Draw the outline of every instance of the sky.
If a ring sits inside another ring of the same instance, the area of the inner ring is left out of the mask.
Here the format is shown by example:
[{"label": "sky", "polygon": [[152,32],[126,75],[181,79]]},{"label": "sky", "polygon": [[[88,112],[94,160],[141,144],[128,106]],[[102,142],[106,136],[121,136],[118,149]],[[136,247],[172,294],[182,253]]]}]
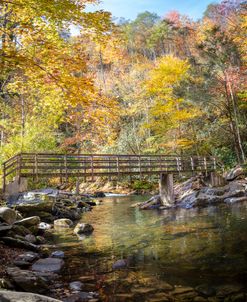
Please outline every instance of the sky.
[{"label": "sky", "polygon": [[135,19],[138,14],[145,11],[154,12],[160,16],[164,16],[168,12],[172,10],[176,10],[183,14],[185,14],[196,20],[202,17],[203,13],[207,7],[207,5],[213,2],[218,2],[213,0],[152,0],[102,0],[100,5],[95,7],[106,10],[111,12],[113,16],[118,18],[123,17],[126,19]]}]

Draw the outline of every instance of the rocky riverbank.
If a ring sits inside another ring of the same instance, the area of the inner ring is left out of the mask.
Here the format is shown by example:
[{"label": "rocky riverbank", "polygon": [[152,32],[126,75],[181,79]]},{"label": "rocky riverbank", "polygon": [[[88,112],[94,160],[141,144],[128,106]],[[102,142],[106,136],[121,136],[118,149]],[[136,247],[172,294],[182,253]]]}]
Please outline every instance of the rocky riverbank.
[{"label": "rocky riverbank", "polygon": [[237,167],[225,175],[225,184],[220,187],[212,187],[203,176],[197,176],[190,179],[182,183],[175,185],[174,192],[175,190],[175,201],[173,204],[164,206],[161,199],[159,195],[156,195],[146,202],[133,205],[136,207],[138,207],[143,210],[150,209],[155,209],[166,210],[172,208],[181,208],[190,209],[196,207],[206,207],[212,205],[216,205],[222,203],[232,204],[233,203],[247,201],[247,179],[244,171],[241,167]]},{"label": "rocky riverbank", "polygon": [[[90,198],[83,195],[79,196],[69,193],[51,189],[47,189],[10,196],[5,206],[0,207],[0,242],[1,258],[0,281],[0,289],[5,290],[11,290],[11,292],[0,292],[0,301],[51,301],[47,298],[34,295],[28,296],[28,293],[43,294],[56,298],[64,297],[63,301],[75,301],[75,287],[75,283],[65,290],[62,280],[62,276],[64,264],[64,252],[56,250],[52,252],[49,248],[53,242],[53,231],[63,231],[69,229],[73,232],[75,236],[89,236],[94,230],[91,225],[77,222],[81,219],[82,212],[91,211],[93,206],[100,205],[101,201]],[[96,301],[97,293],[81,292],[80,294],[84,301]],[[13,291],[22,291],[27,293],[21,298],[16,298],[18,294],[14,295]]]},{"label": "rocky riverbank", "polygon": [[[240,286],[230,285],[223,287],[196,287],[198,288],[172,285],[157,279],[124,280],[118,286],[118,295],[112,300],[102,298],[100,290],[103,286],[106,293],[108,284],[91,274],[81,276],[76,280],[70,281],[65,284],[63,276],[65,264],[70,262],[69,255],[54,247],[54,232],[65,232],[69,231],[72,236],[76,236],[80,239],[90,235],[95,230],[92,225],[80,222],[84,212],[91,211],[94,206],[99,206],[103,202],[99,198],[105,195],[101,192],[95,195],[79,195],[52,189],[38,190],[9,197],[4,206],[0,207],[0,248],[1,252],[0,265],[0,301],[17,302],[48,302],[57,301],[72,302],[89,301],[93,302],[102,301],[146,301],[159,302],[163,301],[214,302],[246,302],[246,289]],[[216,188],[209,187],[202,177],[195,177],[175,186],[176,202],[173,208],[178,207],[188,209],[195,207],[204,207],[221,203],[226,203],[230,204],[247,200],[247,181],[242,170],[234,170],[226,176],[226,185]],[[107,273],[115,283],[115,274],[121,274],[125,275],[131,265],[127,259],[116,259],[111,268]],[[165,209],[157,197],[148,202],[137,205],[142,209]],[[153,287],[154,283],[159,285],[160,291]],[[98,197],[97,201],[93,197]]]}]

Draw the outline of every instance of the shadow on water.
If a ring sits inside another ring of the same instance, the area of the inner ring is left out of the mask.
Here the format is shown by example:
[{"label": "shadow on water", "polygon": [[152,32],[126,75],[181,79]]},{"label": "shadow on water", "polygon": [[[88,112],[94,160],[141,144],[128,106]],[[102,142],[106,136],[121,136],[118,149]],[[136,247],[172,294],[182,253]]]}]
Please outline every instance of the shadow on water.
[{"label": "shadow on water", "polygon": [[237,282],[243,285],[247,277],[247,203],[236,204],[231,206],[223,205],[201,209],[179,209],[168,211],[140,211],[129,206],[135,203],[147,199],[146,197],[129,197],[105,198],[103,205],[94,208],[92,212],[85,213],[81,221],[93,224],[95,230],[93,235],[80,241],[71,234],[57,235],[57,244],[67,252],[66,281],[74,281],[81,276],[86,274],[103,275],[106,283],[113,278],[115,283],[122,280],[124,272],[112,272],[112,266],[118,259],[124,259],[126,263],[124,279],[131,279],[131,283],[140,282],[140,279],[151,278],[168,282],[173,285],[197,286],[201,284],[211,284],[218,286],[225,284],[233,284]]}]

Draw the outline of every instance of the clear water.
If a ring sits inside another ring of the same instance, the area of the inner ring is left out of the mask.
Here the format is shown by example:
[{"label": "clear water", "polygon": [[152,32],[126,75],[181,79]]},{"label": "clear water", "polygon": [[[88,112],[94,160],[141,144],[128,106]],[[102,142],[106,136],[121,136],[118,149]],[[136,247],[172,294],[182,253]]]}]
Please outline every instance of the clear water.
[{"label": "clear water", "polygon": [[[203,284],[216,287],[226,284],[239,284],[246,288],[247,272],[247,203],[242,203],[231,205],[223,205],[201,209],[180,209],[165,211],[143,211],[129,207],[134,203],[148,199],[145,197],[125,197],[105,198],[101,206],[94,207],[93,211],[84,214],[82,220],[93,225],[95,230],[91,236],[78,240],[76,236],[69,233],[58,235],[56,243],[65,250],[67,256],[65,281],[76,281],[81,275],[95,275],[99,286],[104,293],[107,301],[115,301],[110,298],[115,292],[130,292],[132,287],[141,280],[153,279],[152,288],[160,281],[165,281],[173,285],[190,286],[194,287]],[[112,265],[119,259],[126,259],[127,266],[124,270],[113,272]]]}]

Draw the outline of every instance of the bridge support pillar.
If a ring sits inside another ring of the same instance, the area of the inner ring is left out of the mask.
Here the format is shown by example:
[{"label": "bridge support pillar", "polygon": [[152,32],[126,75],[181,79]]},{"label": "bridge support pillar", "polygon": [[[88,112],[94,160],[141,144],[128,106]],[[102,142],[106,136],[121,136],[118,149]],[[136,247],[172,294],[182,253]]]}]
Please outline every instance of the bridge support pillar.
[{"label": "bridge support pillar", "polygon": [[17,176],[12,182],[5,186],[5,193],[4,191],[5,196],[15,195],[16,194],[24,192],[28,190],[28,183],[27,178]]},{"label": "bridge support pillar", "polygon": [[174,187],[173,174],[163,174],[163,172],[160,176],[159,188],[160,194],[161,199],[163,206],[169,206],[173,205],[175,201],[174,194]]},{"label": "bridge support pillar", "polygon": [[227,182],[226,181],[224,177],[220,175],[216,172],[211,172],[210,175],[210,183],[212,187],[220,187],[226,185]]}]

